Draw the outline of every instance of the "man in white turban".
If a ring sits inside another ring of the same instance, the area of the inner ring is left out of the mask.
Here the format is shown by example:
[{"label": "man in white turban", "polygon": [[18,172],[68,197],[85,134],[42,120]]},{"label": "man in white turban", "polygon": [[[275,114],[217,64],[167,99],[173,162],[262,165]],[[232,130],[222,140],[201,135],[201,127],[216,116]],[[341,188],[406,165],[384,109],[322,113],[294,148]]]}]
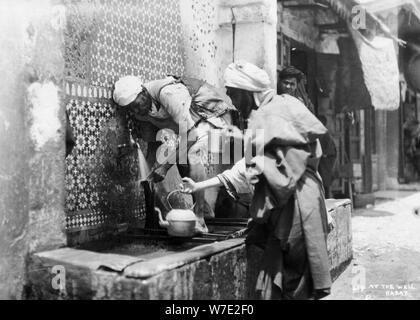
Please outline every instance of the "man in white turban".
[{"label": "man in white turban", "polygon": [[[181,176],[191,176],[201,181],[207,177],[206,167],[208,159],[208,138],[210,129],[218,126],[222,127],[229,124],[230,114],[237,111],[227,95],[223,92],[201,80],[189,78],[180,78],[169,76],[165,78],[143,83],[140,78],[133,76],[126,76],[116,81],[113,96],[114,101],[119,105],[119,109],[126,114],[129,124],[134,135],[148,142],[148,158],[150,166],[154,164],[149,179],[154,182],[162,181],[173,164],[177,164]],[[214,216],[213,211],[202,194],[196,195],[194,199],[196,203],[194,210],[198,218],[197,223],[197,231],[208,232],[204,220],[204,216]],[[158,129],[171,129],[174,133],[179,134],[184,138],[188,135],[188,142],[180,143],[179,148],[174,148],[167,150],[157,138]]]},{"label": "man in white turban", "polygon": [[[319,298],[329,294],[331,285],[329,259],[326,244],[328,229],[328,221],[322,181],[317,171],[322,152],[320,145],[319,138],[326,134],[327,130],[323,125],[306,107],[301,101],[289,94],[276,95],[270,87],[269,77],[266,72],[252,64],[244,61],[230,64],[225,73],[225,85],[234,104],[241,111],[252,112],[249,117],[248,129],[264,129],[264,136],[253,135],[246,139],[245,150],[257,150],[255,157],[247,160],[245,177],[255,185],[249,213],[253,219],[253,225],[247,239],[247,243],[257,243],[265,248],[262,264],[256,287],[259,297],[265,299],[296,299]],[[226,183],[227,188],[238,189],[233,182],[240,181],[231,177],[235,172],[225,175],[225,179],[230,180],[233,187]]]},{"label": "man in white turban", "polygon": [[273,98],[275,91],[271,87],[271,82],[267,72],[251,63],[242,60],[229,64],[226,69],[224,75],[225,87],[230,88],[234,88],[252,92],[256,107],[258,107],[265,102]]},{"label": "man in white turban", "polygon": [[138,120],[152,123],[159,128],[170,128],[178,131],[179,124],[186,125],[188,130],[194,126],[194,122],[190,113],[189,109],[191,102],[191,97],[186,87],[174,78],[170,77],[145,83],[138,77],[134,76],[126,76],[119,79],[115,84],[115,88],[113,94],[114,101],[125,111]]}]

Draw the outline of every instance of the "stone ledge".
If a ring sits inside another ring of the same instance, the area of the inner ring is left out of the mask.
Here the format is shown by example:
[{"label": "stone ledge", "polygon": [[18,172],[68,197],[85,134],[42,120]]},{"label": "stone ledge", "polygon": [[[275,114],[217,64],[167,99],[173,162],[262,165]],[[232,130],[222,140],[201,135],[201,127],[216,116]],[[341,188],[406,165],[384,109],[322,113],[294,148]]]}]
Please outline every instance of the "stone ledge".
[{"label": "stone ledge", "polygon": [[344,270],[347,265],[353,258],[352,245],[351,217],[352,215],[352,202],[348,199],[337,200],[333,199],[327,199],[326,202],[327,209],[331,216],[334,222],[334,227],[328,235],[327,241],[327,245],[330,261],[332,277],[334,281]]},{"label": "stone ledge", "polygon": [[60,249],[33,254],[35,257],[44,260],[48,260],[70,265],[77,267],[86,268],[92,270],[97,270],[104,267],[117,272],[122,272],[127,266],[143,260],[142,258],[119,254],[99,253],[91,251],[69,248]]},{"label": "stone ledge", "polygon": [[244,244],[245,238],[240,238],[238,239],[232,239],[199,246],[181,253],[171,254],[163,257],[157,258],[147,261],[139,262],[127,267],[124,271],[124,276],[135,278],[147,278],[162,272],[177,268],[184,265],[195,262],[197,261]]}]

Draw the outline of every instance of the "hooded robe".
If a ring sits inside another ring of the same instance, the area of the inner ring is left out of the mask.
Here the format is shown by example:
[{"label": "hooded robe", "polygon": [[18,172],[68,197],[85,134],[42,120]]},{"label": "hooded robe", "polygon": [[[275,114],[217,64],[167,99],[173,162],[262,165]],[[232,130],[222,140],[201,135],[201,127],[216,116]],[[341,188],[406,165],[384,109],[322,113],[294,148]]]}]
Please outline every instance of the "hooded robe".
[{"label": "hooded robe", "polygon": [[[252,113],[249,122],[249,130],[264,129],[264,135],[252,134],[246,139],[245,147],[254,149],[254,156],[246,159],[246,173],[235,174],[235,170],[225,172],[220,177],[226,188],[234,193],[244,188],[245,183],[252,182],[254,191],[250,207],[250,213],[252,220],[246,242],[263,248],[264,252],[256,285],[256,298],[265,299],[316,299],[328,295],[332,284],[327,246],[328,225],[322,181],[317,171],[322,152],[318,139],[328,131],[317,118],[297,99],[285,94],[271,99],[262,104],[258,110]],[[241,167],[242,163],[237,163],[237,169]]]}]

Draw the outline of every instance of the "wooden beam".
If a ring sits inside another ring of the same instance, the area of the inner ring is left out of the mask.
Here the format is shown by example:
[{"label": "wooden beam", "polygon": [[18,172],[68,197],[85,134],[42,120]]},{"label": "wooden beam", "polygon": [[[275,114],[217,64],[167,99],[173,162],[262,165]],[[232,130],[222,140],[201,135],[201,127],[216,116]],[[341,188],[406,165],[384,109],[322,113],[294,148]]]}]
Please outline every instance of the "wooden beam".
[{"label": "wooden beam", "polygon": [[329,6],[325,4],[317,2],[313,0],[308,0],[307,2],[303,3],[299,1],[291,0],[287,0],[285,1],[281,1],[282,5],[284,8],[297,9],[319,9],[317,8],[327,9],[330,7]]}]

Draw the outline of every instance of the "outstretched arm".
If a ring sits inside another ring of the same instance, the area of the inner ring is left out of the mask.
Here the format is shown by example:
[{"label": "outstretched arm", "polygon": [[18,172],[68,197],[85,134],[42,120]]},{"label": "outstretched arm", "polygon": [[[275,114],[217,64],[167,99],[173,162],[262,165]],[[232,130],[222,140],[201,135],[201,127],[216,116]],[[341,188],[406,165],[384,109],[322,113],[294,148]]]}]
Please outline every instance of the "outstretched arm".
[{"label": "outstretched arm", "polygon": [[200,182],[196,182],[188,177],[183,177],[185,178],[182,178],[183,183],[180,184],[181,191],[185,193],[189,193],[189,194],[204,190],[209,188],[222,186],[223,185],[219,178],[218,177],[214,177]]}]

